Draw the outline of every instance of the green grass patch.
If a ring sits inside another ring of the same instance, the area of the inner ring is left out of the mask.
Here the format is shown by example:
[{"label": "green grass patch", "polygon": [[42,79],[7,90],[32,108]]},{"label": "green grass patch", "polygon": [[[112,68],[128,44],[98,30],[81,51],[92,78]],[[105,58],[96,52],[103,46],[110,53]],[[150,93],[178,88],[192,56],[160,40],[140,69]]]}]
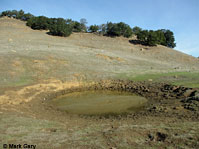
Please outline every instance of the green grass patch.
[{"label": "green grass patch", "polygon": [[12,79],[8,79],[4,82],[0,83],[1,86],[6,87],[18,87],[32,84],[34,82],[32,78],[28,76],[21,76],[18,78]]},{"label": "green grass patch", "polygon": [[162,73],[146,74],[138,75],[120,74],[117,77],[117,78],[122,79],[126,79],[134,81],[149,81],[147,80],[152,79],[153,82],[167,82],[176,85],[180,85],[188,87],[197,88],[199,88],[199,72],[170,72],[168,73]]},{"label": "green grass patch", "polygon": [[31,78],[27,77],[22,77],[20,78],[14,82],[13,81],[12,85],[17,86],[22,86],[27,85],[33,83],[33,80]]}]

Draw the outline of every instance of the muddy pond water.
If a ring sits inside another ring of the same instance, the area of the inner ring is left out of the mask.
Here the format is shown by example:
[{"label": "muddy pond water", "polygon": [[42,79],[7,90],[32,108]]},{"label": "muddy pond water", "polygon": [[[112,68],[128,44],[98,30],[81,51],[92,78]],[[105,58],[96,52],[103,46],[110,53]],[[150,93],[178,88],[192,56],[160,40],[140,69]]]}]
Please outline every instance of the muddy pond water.
[{"label": "muddy pond water", "polygon": [[147,103],[147,99],[143,97],[134,95],[134,94],[124,92],[112,91],[85,91],[83,92],[75,92],[64,95],[54,99],[51,101],[53,105],[57,107],[60,110],[66,111],[66,112],[74,114],[75,114],[98,115],[112,113],[117,114],[129,112],[134,112],[140,110]]}]

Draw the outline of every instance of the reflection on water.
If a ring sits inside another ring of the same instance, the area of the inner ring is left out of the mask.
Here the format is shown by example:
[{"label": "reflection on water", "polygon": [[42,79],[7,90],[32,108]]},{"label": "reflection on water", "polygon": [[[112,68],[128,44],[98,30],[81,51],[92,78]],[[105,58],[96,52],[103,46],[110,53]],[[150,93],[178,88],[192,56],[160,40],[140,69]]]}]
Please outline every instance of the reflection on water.
[{"label": "reflection on water", "polygon": [[76,114],[100,114],[113,113],[117,114],[127,112],[137,111],[138,110],[146,104],[147,100],[143,97],[137,96],[133,94],[115,91],[85,91],[83,92],[76,92],[65,95],[52,100],[52,104],[53,104],[58,107],[58,109],[66,111],[69,113]]}]

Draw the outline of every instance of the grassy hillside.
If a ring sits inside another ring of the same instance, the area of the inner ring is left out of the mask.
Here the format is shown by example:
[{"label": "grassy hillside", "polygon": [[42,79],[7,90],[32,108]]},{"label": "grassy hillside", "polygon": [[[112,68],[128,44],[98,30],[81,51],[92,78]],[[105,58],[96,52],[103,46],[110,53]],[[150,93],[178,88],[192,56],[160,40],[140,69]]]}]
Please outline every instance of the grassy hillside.
[{"label": "grassy hillside", "polygon": [[62,37],[56,37],[47,35],[45,31],[39,31],[33,30],[26,26],[24,22],[6,17],[0,19],[0,63],[1,73],[0,86],[20,86],[51,78],[56,78],[62,80],[88,80],[108,78],[117,78],[123,74],[129,77],[133,77],[142,74],[161,73],[181,71],[195,71],[199,70],[199,63],[198,59],[169,48],[162,46],[150,47],[139,45],[135,45],[129,42],[129,39],[121,37],[113,38],[84,33],[75,33],[66,38]]}]

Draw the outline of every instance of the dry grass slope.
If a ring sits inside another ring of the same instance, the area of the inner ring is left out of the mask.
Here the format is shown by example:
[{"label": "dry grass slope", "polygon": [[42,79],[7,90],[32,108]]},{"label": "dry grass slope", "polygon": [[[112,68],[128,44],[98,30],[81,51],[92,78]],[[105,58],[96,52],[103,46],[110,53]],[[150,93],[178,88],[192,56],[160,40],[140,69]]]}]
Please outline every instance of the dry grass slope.
[{"label": "dry grass slope", "polygon": [[124,73],[132,76],[140,74],[169,72],[178,71],[195,71],[199,70],[199,63],[198,59],[175,50],[162,46],[152,47],[148,47],[140,45],[136,45],[129,43],[129,39],[120,37],[114,38],[100,36],[88,33],[75,33],[67,38],[46,35],[46,31],[33,30],[26,26],[24,22],[18,20],[7,18],[0,18],[0,63],[1,73],[0,86],[26,85],[35,82],[51,78],[54,78],[66,81],[67,80],[88,80],[108,78],[113,78]]}]

